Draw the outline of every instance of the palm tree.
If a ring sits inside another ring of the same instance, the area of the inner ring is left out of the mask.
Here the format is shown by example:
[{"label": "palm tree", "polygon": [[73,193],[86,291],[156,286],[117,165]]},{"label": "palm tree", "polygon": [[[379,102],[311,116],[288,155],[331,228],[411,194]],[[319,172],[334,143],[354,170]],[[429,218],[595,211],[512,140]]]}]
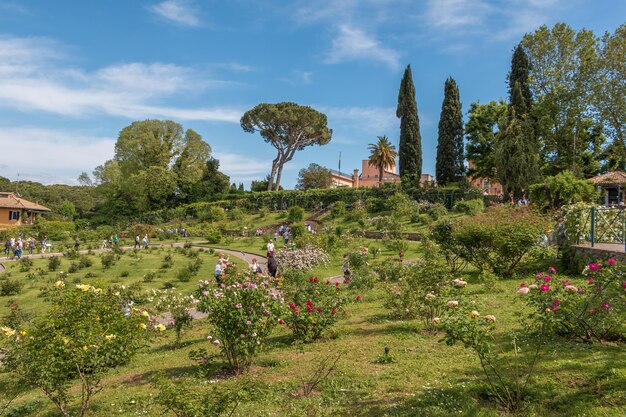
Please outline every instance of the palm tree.
[{"label": "palm tree", "polygon": [[384,169],[395,164],[395,159],[398,154],[395,149],[395,147],[384,134],[383,136],[377,136],[378,142],[375,144],[369,144],[368,147],[371,152],[369,159],[370,164],[379,169],[379,186],[383,187],[383,177]]}]

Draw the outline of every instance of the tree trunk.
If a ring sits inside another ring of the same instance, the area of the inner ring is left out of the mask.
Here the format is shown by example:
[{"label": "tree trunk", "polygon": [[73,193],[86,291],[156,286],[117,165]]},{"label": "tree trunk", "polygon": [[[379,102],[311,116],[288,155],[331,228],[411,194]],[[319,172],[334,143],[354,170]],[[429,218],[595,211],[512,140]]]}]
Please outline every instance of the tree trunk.
[{"label": "tree trunk", "polygon": [[383,186],[383,177],[384,167],[382,164],[379,168],[379,187],[382,188]]},{"label": "tree trunk", "polygon": [[274,182],[274,179],[276,175],[278,160],[279,162],[279,157],[278,157],[272,161],[272,167],[269,180],[268,179],[268,184],[267,191],[272,191]]},{"label": "tree trunk", "polygon": [[284,166],[284,162],[281,161],[278,168],[276,177],[275,190],[277,191],[279,190],[282,172],[283,166]]}]

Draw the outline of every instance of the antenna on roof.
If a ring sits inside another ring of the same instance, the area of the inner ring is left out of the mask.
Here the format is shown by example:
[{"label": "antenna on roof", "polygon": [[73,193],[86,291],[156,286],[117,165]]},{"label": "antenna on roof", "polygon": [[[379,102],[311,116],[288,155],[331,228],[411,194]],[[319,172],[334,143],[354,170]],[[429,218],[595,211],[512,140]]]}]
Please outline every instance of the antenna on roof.
[{"label": "antenna on roof", "polygon": [[16,184],[15,193],[18,197],[22,197],[21,196],[19,192],[19,188],[20,174],[18,171],[17,175],[17,179]]},{"label": "antenna on roof", "polygon": [[338,170],[340,173],[341,171],[341,152],[339,152]]}]

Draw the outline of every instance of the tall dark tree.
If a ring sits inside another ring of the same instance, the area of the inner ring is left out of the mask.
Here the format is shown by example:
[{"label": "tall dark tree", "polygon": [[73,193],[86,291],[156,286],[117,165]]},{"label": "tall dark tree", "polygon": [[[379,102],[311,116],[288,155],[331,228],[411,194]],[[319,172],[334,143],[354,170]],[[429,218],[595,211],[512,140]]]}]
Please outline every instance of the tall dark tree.
[{"label": "tall dark tree", "polygon": [[454,79],[450,77],[445,81],[444,96],[438,130],[438,140],[436,166],[436,179],[439,184],[443,185],[457,181],[463,176],[465,171],[464,162],[463,129],[462,113],[458,87]]},{"label": "tall dark tree", "polygon": [[[511,64],[511,69],[508,76],[509,103],[517,103],[516,106],[515,111],[518,116],[524,115],[530,112],[532,104],[532,94],[529,82],[529,76],[531,68],[529,59],[521,43],[516,46],[516,47],[513,53]],[[519,91],[516,93],[521,95],[521,99],[515,100],[513,96],[515,92],[514,88],[517,82],[519,85]]]},{"label": "tall dark tree", "polygon": [[422,171],[422,154],[421,139],[417,106],[415,98],[415,88],[412,79],[412,75],[410,65],[408,65],[404,73],[401,83],[398,98],[398,103],[396,115],[401,120],[400,127],[399,160],[399,173],[402,178],[408,177],[420,178]]}]

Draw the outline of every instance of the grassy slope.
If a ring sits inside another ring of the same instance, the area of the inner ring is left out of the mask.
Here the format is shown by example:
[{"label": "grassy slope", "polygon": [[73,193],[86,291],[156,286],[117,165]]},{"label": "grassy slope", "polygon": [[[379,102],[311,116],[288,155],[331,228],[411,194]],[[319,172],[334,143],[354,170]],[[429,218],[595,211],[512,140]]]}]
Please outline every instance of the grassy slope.
[{"label": "grassy slope", "polygon": [[[349,305],[349,314],[337,327],[333,338],[307,345],[291,345],[288,332],[283,328],[277,329],[250,374],[256,382],[256,390],[250,400],[241,404],[234,415],[249,416],[357,415],[362,416],[444,416],[457,415],[496,416],[501,414],[491,403],[483,400],[484,385],[476,381],[481,378],[478,360],[460,346],[448,347],[439,342],[440,336],[424,335],[419,321],[398,321],[390,319],[384,305],[385,291],[380,287],[364,294],[364,302]],[[534,387],[529,394],[530,408],[520,412],[519,416],[626,416],[626,352],[622,346],[600,345],[588,346],[557,341],[552,343],[538,365]],[[160,410],[152,403],[149,379],[160,370],[173,377],[193,374],[197,367],[188,357],[189,351],[203,347],[210,349],[205,338],[210,330],[205,322],[198,322],[193,329],[184,334],[184,348],[172,350],[173,333],[168,332],[150,348],[138,355],[131,363],[112,372],[105,381],[105,389],[96,396],[91,415],[96,416],[160,415]],[[477,296],[482,314],[495,314],[498,318],[499,337],[504,343],[511,330],[518,327],[522,305],[515,293],[517,282],[505,281],[492,284],[470,283],[467,291]],[[138,281],[146,270],[159,269],[166,248],[145,258],[132,269],[125,256],[111,270],[103,272],[98,260],[92,267],[100,272],[100,279],[117,280],[122,269],[132,271],[130,276],[121,280],[126,283]],[[344,351],[336,372],[321,384],[315,394],[308,398],[293,396],[299,385],[313,373],[321,359]],[[31,411],[20,415],[35,416],[55,416],[54,410],[37,390],[24,393],[18,405],[36,405]],[[159,287],[165,280],[175,282],[174,275],[188,260],[174,254],[174,267],[153,283],[144,284],[144,288]],[[37,289],[30,289],[19,296],[26,308],[37,309],[41,302],[36,297]],[[375,363],[387,345],[396,361],[387,365]],[[215,257],[207,255],[199,278],[209,274]],[[330,267],[319,272],[335,273],[338,254]],[[180,285],[181,290],[189,291],[196,286],[194,281]],[[224,362],[217,356],[214,367],[217,376]],[[0,374],[0,392],[9,379],[8,375]],[[2,296],[2,314],[7,310]],[[418,250],[413,247],[411,256],[417,256]],[[24,277],[21,273],[14,272],[13,277]]]}]

